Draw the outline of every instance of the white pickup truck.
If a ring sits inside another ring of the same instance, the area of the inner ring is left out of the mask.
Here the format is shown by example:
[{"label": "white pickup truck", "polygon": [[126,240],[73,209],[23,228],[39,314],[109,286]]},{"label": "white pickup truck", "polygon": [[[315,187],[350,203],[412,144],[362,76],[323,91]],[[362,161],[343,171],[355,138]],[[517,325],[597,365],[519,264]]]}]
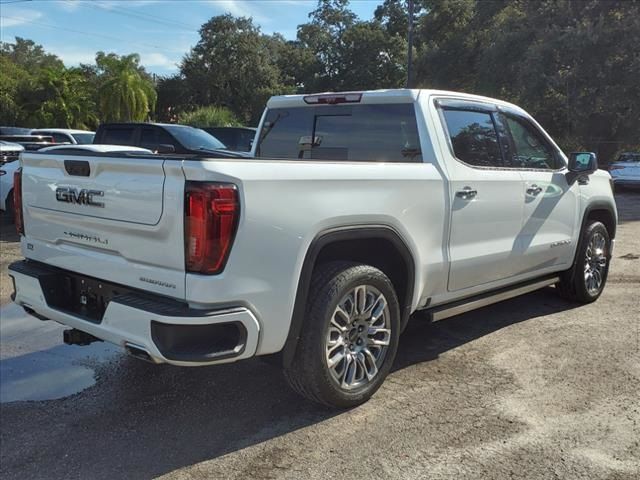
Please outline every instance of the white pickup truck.
[{"label": "white pickup truck", "polygon": [[604,289],[616,231],[617,214],[608,172],[598,170],[594,153],[572,153],[568,157],[524,110],[499,100],[451,92],[426,90],[389,90],[273,97],[267,104],[253,147],[253,158],[212,158],[178,155],[25,152],[14,188],[17,224],[25,259],[9,267],[15,286],[14,301],[35,316],[66,324],[65,342],[81,344],[101,339],[120,345],[134,356],[153,362],[189,366],[216,364],[276,353],[293,388],[308,398],[334,407],[349,407],[366,401],[380,386],[392,366],[400,334],[414,311],[434,321],[550,285],[569,299],[583,303],[595,301]]}]

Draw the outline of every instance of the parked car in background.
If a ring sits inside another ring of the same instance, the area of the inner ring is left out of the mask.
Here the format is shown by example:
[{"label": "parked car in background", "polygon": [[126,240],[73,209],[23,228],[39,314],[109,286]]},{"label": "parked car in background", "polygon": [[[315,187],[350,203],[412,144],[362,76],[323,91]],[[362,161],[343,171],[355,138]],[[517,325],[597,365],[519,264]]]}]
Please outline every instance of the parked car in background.
[{"label": "parked car in background", "polygon": [[19,144],[24,147],[25,150],[30,151],[34,151],[47,146],[56,144],[52,136],[36,135],[4,135],[0,136],[0,140]]},{"label": "parked car in background", "polygon": [[55,143],[84,144],[92,144],[96,132],[83,130],[51,128],[53,129],[35,129],[31,131],[31,135],[44,135],[53,137]]},{"label": "parked car in background", "polygon": [[11,135],[29,135],[31,131],[31,129],[20,127],[0,126],[0,136]]},{"label": "parked car in background", "polygon": [[631,186],[640,187],[640,152],[625,152],[620,155],[617,160],[610,165],[609,171],[615,186]]},{"label": "parked car in background", "polygon": [[94,140],[94,144],[105,144],[128,145],[146,148],[155,152],[164,154],[199,155],[216,156],[216,154],[227,157],[232,156],[246,156],[239,153],[226,150],[226,146],[213,136],[201,129],[183,125],[154,123],[107,123],[99,125]]},{"label": "parked car in background", "polygon": [[[121,154],[153,154],[150,150],[142,148],[128,146],[110,145],[60,145],[45,147],[39,150],[40,152],[63,153],[71,153],[77,155],[83,152],[90,154],[100,153]],[[0,210],[3,210],[5,215],[13,218],[13,180],[14,174],[20,165],[20,161],[12,161],[0,167]]]},{"label": "parked car in background", "polygon": [[225,144],[227,150],[248,152],[251,151],[256,132],[256,128],[248,127],[204,127],[203,130],[212,135]]},{"label": "parked car in background", "polygon": [[16,143],[0,140],[0,165],[1,165],[18,160],[21,152],[24,151],[24,147],[21,145]]}]

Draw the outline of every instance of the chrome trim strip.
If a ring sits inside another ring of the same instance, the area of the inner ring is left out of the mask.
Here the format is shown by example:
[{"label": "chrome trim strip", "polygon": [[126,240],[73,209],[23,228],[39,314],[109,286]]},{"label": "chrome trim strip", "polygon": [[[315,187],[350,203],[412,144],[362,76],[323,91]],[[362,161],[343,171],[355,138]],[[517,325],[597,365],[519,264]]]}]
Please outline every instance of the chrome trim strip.
[{"label": "chrome trim strip", "polygon": [[510,290],[504,291],[482,298],[438,310],[433,311],[432,318],[433,322],[441,320],[477,309],[537,290],[556,283],[560,280],[556,275],[555,277],[548,278]]}]

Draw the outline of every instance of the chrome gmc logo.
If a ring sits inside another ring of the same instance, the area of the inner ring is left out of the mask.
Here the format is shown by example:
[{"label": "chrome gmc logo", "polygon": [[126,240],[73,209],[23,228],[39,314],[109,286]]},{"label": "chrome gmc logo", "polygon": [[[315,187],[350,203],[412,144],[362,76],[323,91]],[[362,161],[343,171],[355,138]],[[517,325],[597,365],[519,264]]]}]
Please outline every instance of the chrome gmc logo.
[{"label": "chrome gmc logo", "polygon": [[104,203],[94,200],[94,197],[104,197],[104,191],[83,189],[79,190],[69,187],[58,187],[56,190],[56,200],[61,202],[99,207],[104,207]]}]

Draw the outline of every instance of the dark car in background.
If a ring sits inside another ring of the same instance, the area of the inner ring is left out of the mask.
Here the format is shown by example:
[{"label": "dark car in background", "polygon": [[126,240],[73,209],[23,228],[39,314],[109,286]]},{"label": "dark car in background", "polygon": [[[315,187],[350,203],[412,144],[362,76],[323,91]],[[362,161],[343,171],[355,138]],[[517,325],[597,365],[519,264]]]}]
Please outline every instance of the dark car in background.
[{"label": "dark car in background", "polygon": [[234,157],[245,156],[238,153],[229,151],[223,143],[213,136],[201,129],[183,125],[155,123],[105,123],[98,127],[93,143],[97,144],[126,145],[144,148],[163,154],[184,154],[205,155],[227,157]]},{"label": "dark car in background", "polygon": [[227,149],[235,151],[250,152],[252,147],[256,132],[256,128],[248,127],[204,127],[203,130],[209,133],[226,145]]}]

